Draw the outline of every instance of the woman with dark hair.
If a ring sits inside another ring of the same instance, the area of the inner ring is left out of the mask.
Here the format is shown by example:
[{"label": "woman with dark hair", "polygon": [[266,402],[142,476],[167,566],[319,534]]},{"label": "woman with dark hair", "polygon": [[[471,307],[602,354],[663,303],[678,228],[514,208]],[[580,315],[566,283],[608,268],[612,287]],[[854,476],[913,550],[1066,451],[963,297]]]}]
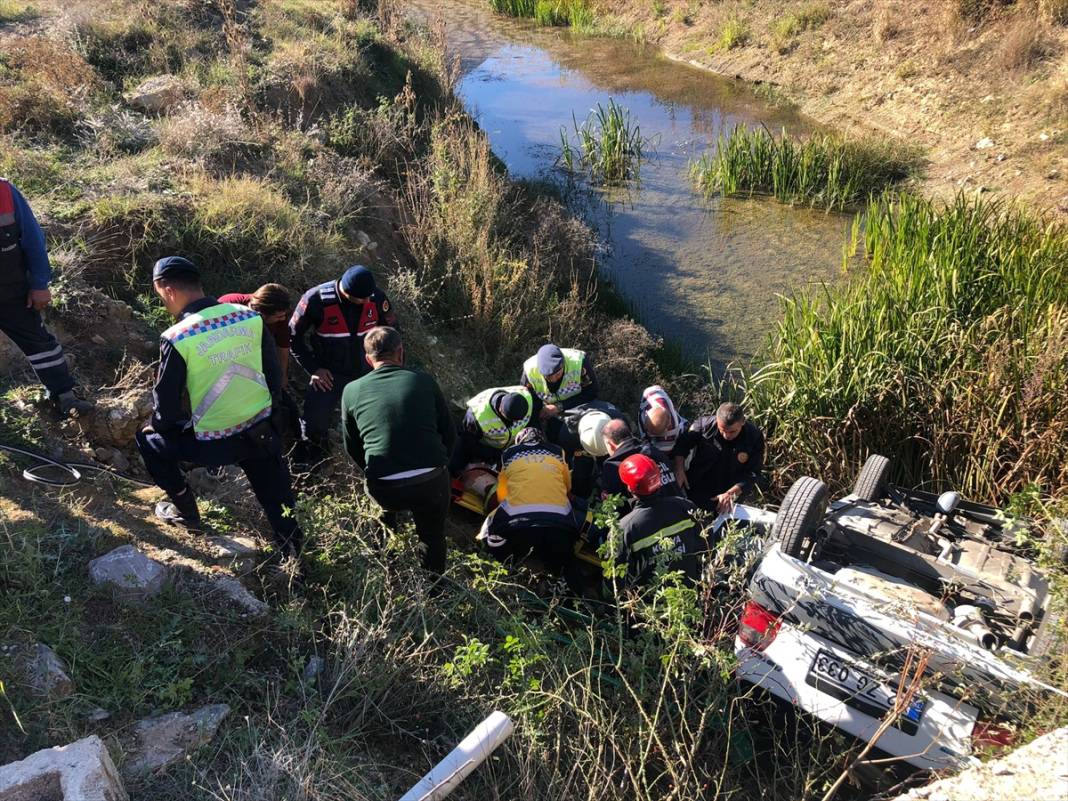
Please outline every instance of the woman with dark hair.
[{"label": "woman with dark hair", "polygon": [[283,388],[288,385],[288,366],[291,342],[288,320],[292,308],[289,292],[281,284],[269,283],[259,287],[254,293],[229,293],[218,297],[220,302],[244,305],[259,313],[274,340],[281,370]]}]

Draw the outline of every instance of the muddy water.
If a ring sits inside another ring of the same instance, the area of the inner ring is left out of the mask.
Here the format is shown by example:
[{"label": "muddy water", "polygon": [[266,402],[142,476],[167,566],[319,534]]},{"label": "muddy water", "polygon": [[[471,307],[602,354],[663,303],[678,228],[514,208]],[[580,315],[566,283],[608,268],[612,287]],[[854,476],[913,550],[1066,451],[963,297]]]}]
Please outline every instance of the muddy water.
[{"label": "muddy water", "polygon": [[789,294],[808,284],[837,281],[849,218],[783,206],[767,200],[720,199],[709,203],[693,195],[688,175],[688,163],[714,144],[717,133],[738,123],[804,132],[807,121],[768,105],[741,85],[640,50],[633,42],[581,36],[565,30],[538,28],[527,22],[500,17],[487,10],[485,0],[415,0],[417,16],[444,18],[449,46],[462,65],[459,93],[489,136],[495,151],[515,176],[562,179],[554,164],[559,154],[561,126],[573,127],[573,115],[580,123],[598,103],[606,104],[610,97],[628,109],[656,150],[641,166],[639,184],[605,193],[574,192],[576,209],[584,214],[606,244],[602,268],[648,328],[679,345],[690,359],[715,365],[750,361],[778,318],[778,294]]}]

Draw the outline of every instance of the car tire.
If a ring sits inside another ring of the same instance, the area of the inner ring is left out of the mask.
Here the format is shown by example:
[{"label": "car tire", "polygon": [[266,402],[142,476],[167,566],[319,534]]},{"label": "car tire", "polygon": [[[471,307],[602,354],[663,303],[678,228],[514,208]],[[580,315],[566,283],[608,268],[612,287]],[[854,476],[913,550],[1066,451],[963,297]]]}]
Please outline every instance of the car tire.
[{"label": "car tire", "polygon": [[858,476],[852,493],[861,500],[868,501],[875,501],[882,500],[886,495],[889,486],[890,460],[886,457],[876,454],[872,454],[868,458]]},{"label": "car tire", "polygon": [[815,545],[815,532],[826,511],[828,491],[826,486],[823,482],[811,477],[801,477],[795,481],[786,494],[781,505],[773,526],[772,541],[778,542],[783,553],[794,558],[807,559]]}]

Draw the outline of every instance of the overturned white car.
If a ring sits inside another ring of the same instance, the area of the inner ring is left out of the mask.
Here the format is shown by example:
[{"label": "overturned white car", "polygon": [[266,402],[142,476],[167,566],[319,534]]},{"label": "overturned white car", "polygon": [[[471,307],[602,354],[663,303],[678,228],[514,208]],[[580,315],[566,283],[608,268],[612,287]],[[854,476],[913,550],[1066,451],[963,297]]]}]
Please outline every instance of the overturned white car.
[{"label": "overturned white car", "polygon": [[881,456],[870,457],[850,495],[828,505],[826,485],[813,478],[800,478],[789,490],[773,524],[768,547],[751,580],[736,640],[738,677],[863,741],[873,741],[881,755],[923,769],[946,769],[968,761],[979,742],[1003,742],[1010,733],[1002,724],[1013,719],[1025,690],[1046,691],[1028,670],[1059,635],[1045,576],[1017,547],[1004,517],[994,509],[962,501],[955,492],[938,497],[889,486],[889,461]]}]

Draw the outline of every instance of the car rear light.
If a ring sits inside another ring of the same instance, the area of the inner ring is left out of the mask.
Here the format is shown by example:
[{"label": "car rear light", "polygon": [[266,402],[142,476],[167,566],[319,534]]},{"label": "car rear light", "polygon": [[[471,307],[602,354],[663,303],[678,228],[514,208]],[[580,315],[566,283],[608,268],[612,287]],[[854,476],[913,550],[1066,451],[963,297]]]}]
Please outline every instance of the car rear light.
[{"label": "car rear light", "polygon": [[778,632],[780,625],[780,619],[754,601],[749,600],[743,610],[739,622],[738,636],[747,647],[762,651],[773,641]]},{"label": "car rear light", "polygon": [[1016,745],[1016,732],[1007,726],[999,723],[977,720],[973,728],[971,738],[972,748],[1001,748]]}]

